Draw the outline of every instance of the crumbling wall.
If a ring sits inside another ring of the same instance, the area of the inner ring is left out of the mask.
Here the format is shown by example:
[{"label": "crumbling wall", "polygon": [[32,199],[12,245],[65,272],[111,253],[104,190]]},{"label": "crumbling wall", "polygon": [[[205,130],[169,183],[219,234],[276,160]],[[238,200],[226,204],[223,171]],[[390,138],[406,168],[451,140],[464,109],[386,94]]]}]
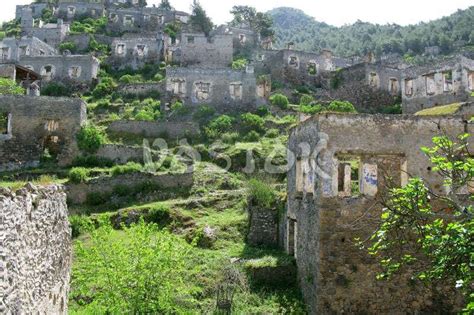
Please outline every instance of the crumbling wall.
[{"label": "crumbling wall", "polygon": [[[284,219],[283,243],[288,252],[296,256],[301,289],[311,313],[405,313],[422,312],[431,313],[441,310],[448,313],[459,311],[462,302],[452,286],[446,288],[441,283],[430,288],[411,281],[409,272],[404,271],[390,281],[382,282],[375,279],[380,270],[377,262],[355,244],[355,238],[366,239],[378,227],[381,210],[379,202],[380,194],[385,188],[385,176],[392,176],[395,183],[401,185],[408,180],[408,174],[421,177],[440,194],[444,193],[443,178],[431,170],[429,161],[419,148],[431,145],[432,137],[442,131],[453,136],[473,129],[460,117],[424,118],[411,116],[353,115],[320,115],[306,121],[292,131],[289,142],[289,149],[296,154],[296,162],[288,173],[288,209]],[[356,163],[357,177],[354,181],[351,163]]]},{"label": "crumbling wall", "polygon": [[114,39],[111,46],[112,48],[112,55],[108,60],[110,64],[116,68],[123,68],[127,66],[131,67],[134,69],[139,69],[147,63],[158,63],[161,59],[163,48],[163,42],[160,35],[130,34],[128,36]]},{"label": "crumbling wall", "polygon": [[251,108],[265,101],[261,98],[257,97],[257,81],[253,71],[239,71],[228,69],[174,68],[167,68],[166,73],[166,89],[168,96],[168,100],[179,99],[187,106],[197,106],[203,104],[211,105],[221,110],[231,110],[239,108]]},{"label": "crumbling wall", "polygon": [[[69,24],[64,24],[63,20],[58,19],[57,23],[50,23],[43,25],[40,27],[34,27],[33,24],[26,26],[27,25],[22,26],[22,35],[30,36],[35,37],[53,47],[58,48],[60,43],[64,41],[66,37],[69,32]],[[21,23],[23,24],[23,19]]]},{"label": "crumbling wall", "polygon": [[91,83],[93,80],[97,78],[99,67],[99,60],[91,55],[59,55],[55,56],[39,56],[35,57],[25,56],[20,59],[20,64],[40,74],[45,82],[52,81],[63,81]]},{"label": "crumbling wall", "polygon": [[455,57],[444,61],[422,66],[415,66],[407,69],[403,72],[401,88],[403,101],[402,106],[403,113],[414,113],[423,109],[429,108],[440,105],[445,105],[459,102],[463,102],[474,99],[471,95],[474,91],[474,60],[463,57]]},{"label": "crumbling wall", "polygon": [[188,14],[171,10],[163,10],[156,7],[150,7],[138,8],[111,8],[107,11],[108,17],[107,31],[115,33],[132,32],[136,33],[145,32],[159,32],[163,30],[167,23],[171,23],[177,20],[179,16]]},{"label": "crumbling wall", "polygon": [[80,99],[45,97],[15,96],[0,96],[0,113],[7,117],[8,129],[6,133],[0,134],[0,170],[5,170],[36,166],[38,165],[41,157],[47,148],[50,154],[56,155],[59,165],[65,165],[70,164],[78,152],[76,140],[76,135],[86,120],[86,104]]},{"label": "crumbling wall", "polygon": [[104,15],[105,9],[104,0],[99,1],[95,0],[94,1],[80,0],[60,0],[56,12],[56,16],[62,19],[70,21],[80,17],[100,18]]},{"label": "crumbling wall", "polygon": [[1,52],[0,59],[1,62],[15,61],[19,61],[21,57],[30,56],[32,57],[46,55],[51,56],[57,54],[57,50],[35,37],[27,37],[25,36],[20,39],[12,38],[4,38],[0,43],[0,48]]},{"label": "crumbling wall", "polygon": [[131,134],[146,137],[168,137],[172,138],[181,137],[185,137],[188,135],[196,135],[200,133],[199,124],[192,122],[184,122],[152,121],[141,121],[123,120],[119,120],[111,123],[108,128],[109,132],[121,134]]},{"label": "crumbling wall", "polygon": [[219,35],[215,35],[211,37],[207,37],[202,33],[182,33],[181,38],[181,66],[185,67],[190,66],[195,66],[211,68],[223,68],[228,67],[231,65],[233,58],[233,38],[231,34]]},{"label": "crumbling wall", "polygon": [[278,247],[278,216],[279,214],[277,210],[273,208],[264,208],[254,205],[250,201],[249,210],[249,231],[247,237],[247,243],[253,246],[274,247]]},{"label": "crumbling wall", "polygon": [[71,265],[71,232],[68,221],[68,213],[65,194],[62,187],[54,186],[37,188],[30,184],[15,192],[4,189],[0,191],[0,309],[0,313],[11,314],[67,314],[69,285]]},{"label": "crumbling wall", "polygon": [[153,83],[139,83],[123,84],[119,86],[119,92],[123,94],[134,94],[138,95],[145,94],[152,92],[157,92],[161,95],[163,95],[165,91],[165,82],[155,82]]}]

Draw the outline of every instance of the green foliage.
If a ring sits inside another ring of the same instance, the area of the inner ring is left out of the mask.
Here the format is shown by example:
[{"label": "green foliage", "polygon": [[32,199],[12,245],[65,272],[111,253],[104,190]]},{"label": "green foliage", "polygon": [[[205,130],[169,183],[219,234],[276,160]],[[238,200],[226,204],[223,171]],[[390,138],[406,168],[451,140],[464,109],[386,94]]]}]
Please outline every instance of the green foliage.
[{"label": "green foliage", "polygon": [[201,5],[198,0],[194,0],[192,6],[192,11],[191,15],[189,19],[189,23],[196,31],[205,33],[207,37],[214,26],[211,20],[207,15],[205,11]]},{"label": "green foliage", "polygon": [[134,119],[140,121],[151,121],[155,120],[154,114],[153,113],[143,109],[141,110],[140,110],[135,114]]},{"label": "green foliage", "polygon": [[88,52],[96,52],[104,54],[102,55],[107,55],[110,49],[110,47],[109,46],[105,44],[101,44],[96,40],[94,35],[91,35],[88,46]]},{"label": "green foliage", "polygon": [[106,142],[106,137],[104,132],[96,126],[90,124],[81,128],[80,132],[77,135],[78,148],[84,152],[94,154],[100,147],[100,146]]},{"label": "green foliage", "polygon": [[270,208],[275,205],[277,196],[275,190],[267,183],[261,181],[257,179],[252,179],[248,181],[247,193],[248,197],[251,202],[257,206],[265,208]]},{"label": "green foliage", "polygon": [[123,165],[115,165],[111,170],[111,175],[114,176],[131,173],[140,172],[143,170],[143,166],[141,164],[134,162],[128,162],[127,164]]},{"label": "green foliage", "polygon": [[256,111],[256,114],[260,116],[260,117],[264,117],[268,115],[270,112],[269,108],[267,106],[261,105],[263,106],[259,106]]},{"label": "green foliage", "polygon": [[170,4],[169,0],[161,0],[160,4],[159,4],[158,8],[164,10],[168,10],[168,11],[172,10],[171,4]]},{"label": "green foliage", "polygon": [[240,125],[243,131],[246,132],[253,131],[258,132],[262,132],[264,128],[265,122],[265,120],[261,117],[257,115],[250,113],[245,113],[240,116]]},{"label": "green foliage", "polygon": [[80,215],[71,215],[73,216],[69,216],[69,222],[71,229],[72,238],[76,238],[85,233],[93,228],[93,224],[91,219],[90,218],[90,217]]},{"label": "green foliage", "polygon": [[265,134],[266,137],[269,138],[275,138],[279,137],[280,133],[280,131],[278,129],[272,128],[273,129],[269,129]]},{"label": "green foliage", "polygon": [[70,170],[68,174],[68,177],[71,182],[77,184],[86,182],[88,178],[90,172],[89,169],[81,167],[75,167]]},{"label": "green foliage", "polygon": [[173,113],[175,113],[179,115],[185,115],[189,112],[189,108],[185,107],[183,103],[179,101],[177,101],[171,105],[171,109]]},{"label": "green foliage", "polygon": [[332,101],[327,108],[328,111],[339,112],[355,113],[357,112],[354,107],[350,102],[346,101]]},{"label": "green foliage", "polygon": [[322,105],[318,104],[314,104],[316,105],[300,105],[299,107],[299,111],[305,114],[309,115],[313,115],[321,112],[325,109]]},{"label": "green foliage", "polygon": [[71,96],[72,92],[71,88],[60,82],[51,82],[41,90],[41,94],[45,96],[53,96],[57,97],[66,96]]},{"label": "green foliage", "polygon": [[108,168],[113,166],[114,162],[111,160],[106,158],[100,157],[98,157],[94,155],[88,155],[84,156],[79,156],[75,158],[72,164],[72,166],[79,167],[91,168],[96,167]]},{"label": "green foliage", "polygon": [[201,105],[201,107],[200,105],[195,113],[194,112],[193,118],[201,123],[205,123],[210,120],[214,116],[215,112],[215,109],[212,107],[208,105]]},{"label": "green foliage", "polygon": [[59,51],[62,52],[66,51],[67,50],[73,53],[77,50],[77,46],[74,42],[66,41],[67,42],[62,42],[59,46]]},{"label": "green foliage", "polygon": [[244,136],[243,140],[246,142],[255,142],[259,141],[261,137],[259,133],[253,130],[251,130]]},{"label": "green foliage", "polygon": [[248,65],[248,60],[243,58],[240,58],[233,61],[231,66],[233,70],[242,70],[246,69],[247,63]]},{"label": "green foliage", "polygon": [[238,141],[240,137],[239,133],[235,132],[227,132],[222,134],[221,139],[224,143],[229,144],[234,144]]},{"label": "green foliage", "polygon": [[460,49],[455,45],[461,41],[465,43],[470,42],[474,20],[474,6],[464,10],[460,10],[449,16],[426,23],[420,23],[416,25],[402,26],[394,24],[379,25],[358,21],[353,24],[336,27],[317,21],[300,10],[289,8],[279,8],[268,12],[273,18],[274,24],[276,47],[282,48],[289,42],[295,42],[299,49],[307,51],[318,51],[329,48],[337,55],[349,57],[356,55],[365,55],[369,52],[373,52],[378,56],[393,53],[404,55],[408,53],[412,55],[420,55],[424,53],[424,47],[439,46],[443,55]]},{"label": "green foliage", "polygon": [[92,96],[97,99],[103,98],[104,97],[113,93],[113,91],[117,88],[117,84],[115,82],[113,78],[106,76],[107,77],[103,77],[100,79],[100,83],[96,86],[92,92]]},{"label": "green foliage", "polygon": [[314,100],[314,99],[311,95],[305,94],[301,96],[300,101],[300,105],[311,105]]},{"label": "green foliage", "polygon": [[170,36],[170,37],[173,41],[176,40],[178,34],[181,30],[181,26],[179,23],[175,22],[176,23],[169,23],[165,26],[164,31],[164,33]]},{"label": "green foliage", "polygon": [[25,93],[25,89],[19,85],[13,80],[5,78],[0,78],[0,95],[24,95]]},{"label": "green foliage", "polygon": [[449,187],[449,194],[441,196],[431,189],[422,178],[411,178],[405,187],[391,189],[381,217],[382,222],[378,230],[372,235],[369,253],[377,258],[384,271],[379,275],[379,279],[389,279],[391,275],[402,269],[405,265],[409,265],[409,271],[413,273],[413,277],[429,282],[444,280],[464,293],[467,301],[466,312],[471,314],[474,310],[474,297],[472,293],[472,284],[474,280],[474,275],[472,271],[474,247],[474,212],[472,202],[473,196],[471,192],[467,199],[459,198],[459,191],[472,184],[472,179],[474,175],[474,161],[468,149],[469,134],[462,134],[455,141],[445,136],[438,136],[433,138],[433,147],[422,149],[434,166],[431,171],[437,172],[441,178],[445,178],[445,186]]},{"label": "green foliage", "polygon": [[385,114],[402,114],[402,108],[400,104],[396,104],[391,106],[387,106],[383,108],[382,109],[382,113]]},{"label": "green foliage", "polygon": [[124,84],[139,83],[145,82],[144,81],[141,75],[137,74],[138,75],[133,75],[127,74],[120,77],[119,82]]},{"label": "green foliage", "polygon": [[272,86],[271,90],[274,91],[284,88],[284,84],[281,82],[276,80],[272,80],[271,84]]},{"label": "green foliage", "polygon": [[248,25],[263,38],[269,37],[274,35],[273,26],[273,19],[269,14],[255,11],[255,8],[249,6],[245,6],[237,5],[239,6],[234,6],[230,12],[233,16],[233,20],[231,21],[231,25],[238,26],[243,23]]},{"label": "green foliage", "polygon": [[71,24],[70,29],[71,34],[84,34],[82,33],[94,34],[99,33],[104,34],[105,32],[106,27],[107,23],[107,17],[103,17],[98,19],[88,18],[81,20],[83,21],[76,20]]},{"label": "green foliage", "polygon": [[271,104],[277,106],[282,109],[287,109],[289,104],[288,98],[285,95],[278,93],[271,95],[270,100]]},{"label": "green foliage", "polygon": [[214,138],[218,136],[218,135],[226,132],[232,128],[234,122],[234,118],[231,117],[226,115],[222,115],[218,117],[211,121],[205,129],[206,133],[210,138]]},{"label": "green foliage", "polygon": [[103,224],[99,229],[91,231],[91,238],[88,244],[78,242],[76,248],[76,261],[72,277],[72,283],[75,289],[72,293],[73,298],[83,301],[84,306],[83,311],[89,313],[105,313],[109,314],[122,313],[160,314],[185,313],[188,309],[188,303],[192,301],[191,291],[192,287],[186,282],[186,261],[191,248],[185,241],[167,232],[162,231],[155,225],[142,223],[123,228],[123,237],[117,237],[117,233],[110,226]]},{"label": "green foliage", "polygon": [[21,31],[20,20],[11,20],[11,21],[3,23],[1,28],[2,34],[5,37],[14,37],[18,38],[21,34]]}]

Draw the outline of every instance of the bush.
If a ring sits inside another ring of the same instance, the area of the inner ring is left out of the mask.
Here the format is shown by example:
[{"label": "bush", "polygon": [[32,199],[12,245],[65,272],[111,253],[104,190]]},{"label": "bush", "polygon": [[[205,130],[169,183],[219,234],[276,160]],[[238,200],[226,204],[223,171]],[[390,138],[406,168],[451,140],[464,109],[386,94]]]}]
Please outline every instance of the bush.
[{"label": "bush", "polygon": [[241,70],[245,69],[248,63],[248,61],[246,59],[242,58],[238,59],[237,59],[232,62],[232,69],[235,70]]},{"label": "bush", "polygon": [[153,77],[153,81],[159,82],[163,80],[164,78],[164,76],[162,74],[158,73]]},{"label": "bush", "polygon": [[251,131],[262,132],[264,128],[265,122],[263,118],[257,115],[250,113],[245,113],[240,116],[241,125],[244,131],[248,132]]},{"label": "bush", "polygon": [[170,208],[167,206],[163,204],[159,204],[152,207],[143,218],[145,222],[150,223],[162,224],[169,220],[170,220]]},{"label": "bush", "polygon": [[259,141],[260,137],[260,134],[255,131],[251,131],[242,139],[246,142],[255,142]]},{"label": "bush", "polygon": [[73,53],[77,50],[77,45],[73,42],[62,42],[59,46],[59,51],[62,52],[66,51],[67,50]]},{"label": "bush", "polygon": [[65,85],[61,83],[51,82],[46,87],[42,88],[41,93],[42,95],[47,96],[61,97],[62,96],[71,96],[72,92],[70,88]]},{"label": "bush", "polygon": [[301,94],[309,94],[310,92],[310,91],[307,86],[301,85],[303,86],[298,86],[296,87],[296,91]]},{"label": "bush", "polygon": [[0,95],[21,95],[25,94],[25,89],[13,80],[5,78],[0,78]]},{"label": "bush", "polygon": [[77,215],[73,215],[69,217],[69,224],[71,228],[71,230],[72,238],[76,238],[80,236],[80,235],[89,231],[93,228],[93,224],[91,219],[87,216]]},{"label": "bush", "polygon": [[259,106],[256,111],[256,114],[260,116],[260,117],[264,117],[268,115],[270,112],[268,107],[266,106]]},{"label": "bush", "polygon": [[283,83],[279,82],[280,81],[273,80],[271,84],[272,84],[271,90],[274,91],[279,90],[277,89],[282,89],[284,87]]},{"label": "bush", "polygon": [[213,120],[209,123],[207,128],[206,129],[206,133],[207,133],[209,137],[216,137],[220,134],[228,131],[232,128],[234,120],[235,119],[231,117],[226,115],[221,115]]},{"label": "bush", "polygon": [[277,106],[282,109],[287,109],[289,104],[288,98],[284,95],[279,93],[275,94],[273,94],[270,98],[270,100],[271,104]]},{"label": "bush", "polygon": [[88,178],[90,172],[87,168],[79,167],[75,167],[70,170],[68,174],[68,177],[71,182],[77,184],[86,182]]},{"label": "bush", "polygon": [[240,137],[239,133],[235,132],[229,132],[222,134],[221,139],[224,143],[229,144],[234,144],[239,138]]},{"label": "bush", "polygon": [[300,105],[299,108],[300,112],[305,113],[303,114],[313,115],[319,113],[324,110],[324,107],[319,104],[314,104],[316,105]]},{"label": "bush", "polygon": [[251,179],[248,183],[247,193],[250,201],[254,204],[261,207],[268,208],[272,207],[276,201],[276,193],[271,187],[268,183],[265,183],[257,179]]},{"label": "bush", "polygon": [[213,117],[215,113],[215,109],[212,107],[208,105],[201,105],[195,113],[193,117],[194,117],[194,119],[199,121],[201,122],[205,122],[209,120]]},{"label": "bush", "polygon": [[314,98],[310,95],[304,94],[306,95],[303,95],[300,99],[300,105],[310,105],[314,100]]},{"label": "bush", "polygon": [[117,86],[113,79],[110,77],[105,77],[101,79],[100,83],[96,86],[92,92],[92,96],[97,99],[103,98],[104,97],[113,93],[113,92]]},{"label": "bush", "polygon": [[266,133],[265,136],[269,138],[276,138],[280,135],[280,131],[278,129],[272,128],[273,129],[269,129]]},{"label": "bush", "polygon": [[151,121],[155,120],[154,114],[149,112],[150,111],[143,110],[139,110],[135,116],[134,115],[135,120],[144,121]]},{"label": "bush", "polygon": [[339,112],[343,112],[356,113],[357,112],[354,107],[350,102],[344,101],[334,101],[330,103],[327,109],[329,111]]},{"label": "bush", "polygon": [[396,104],[391,106],[387,106],[383,108],[382,107],[381,113],[386,114],[402,114],[402,108],[400,104]]},{"label": "bush", "polygon": [[111,170],[111,174],[112,176],[116,176],[118,175],[132,173],[136,172],[140,172],[143,168],[141,164],[134,162],[128,162],[127,164],[123,165],[118,165],[114,166]]},{"label": "bush", "polygon": [[90,155],[86,156],[79,156],[75,158],[72,164],[72,166],[79,167],[87,167],[85,168],[99,167],[108,168],[113,166],[114,162],[111,160],[106,158],[94,156],[95,155]]},{"label": "bush", "polygon": [[97,127],[93,125],[85,125],[80,131],[77,136],[78,148],[84,152],[92,154],[96,152],[100,147],[100,146],[106,142],[106,137],[102,130]]},{"label": "bush", "polygon": [[142,76],[138,74],[139,75],[131,75],[127,74],[120,77],[119,82],[124,84],[139,83],[143,82],[143,80]]}]

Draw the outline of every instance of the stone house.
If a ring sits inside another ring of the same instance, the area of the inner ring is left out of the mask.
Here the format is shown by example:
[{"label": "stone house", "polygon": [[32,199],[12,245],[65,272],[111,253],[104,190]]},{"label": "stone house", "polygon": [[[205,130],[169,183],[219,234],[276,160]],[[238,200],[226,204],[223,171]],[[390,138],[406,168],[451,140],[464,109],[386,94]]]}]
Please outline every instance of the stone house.
[{"label": "stone house", "polygon": [[74,20],[75,18],[84,17],[99,18],[104,16],[105,10],[105,0],[58,0],[58,6],[56,12],[57,16],[68,21]]},{"label": "stone house", "polygon": [[47,3],[30,3],[32,4],[24,5],[18,5],[16,6],[15,19],[17,20],[21,20],[23,16],[25,10],[31,10],[32,17],[36,19],[41,18],[42,16],[43,10],[49,8],[49,4]]},{"label": "stone house", "polygon": [[288,150],[295,155],[295,161],[288,173],[288,199],[287,210],[280,224],[280,237],[287,252],[296,257],[300,285],[311,314],[355,313],[376,314],[403,313],[432,313],[444,309],[453,312],[460,311],[453,305],[460,305],[453,288],[439,295],[430,287],[413,284],[408,274],[397,275],[389,282],[375,280],[379,271],[378,263],[356,245],[356,239],[366,240],[377,228],[382,208],[379,202],[389,178],[397,186],[406,184],[409,176],[420,176],[440,194],[444,193],[443,178],[431,170],[431,163],[418,147],[431,145],[432,137],[442,130],[452,136],[466,132],[472,132],[473,126],[460,116],[442,117],[428,117],[389,115],[322,114],[305,121],[291,131]]},{"label": "stone house", "polygon": [[56,55],[52,56],[40,56],[34,57],[26,56],[21,58],[19,64],[40,74],[44,82],[55,81],[59,81],[75,83],[90,83],[97,78],[99,67],[99,60],[91,55]]},{"label": "stone house", "polygon": [[472,95],[474,91],[474,60],[460,56],[459,56],[427,65],[410,67],[403,72],[402,77],[401,91],[402,95],[402,108],[404,113],[414,113],[420,110],[440,105],[445,105],[459,102],[463,102],[474,99]]},{"label": "stone house", "polygon": [[134,69],[138,69],[147,63],[159,63],[162,58],[163,46],[164,41],[160,34],[136,34],[130,33],[119,38],[115,38],[112,42],[112,55],[109,59],[109,61],[115,68],[122,68],[129,66]]},{"label": "stone house", "polygon": [[20,39],[12,38],[4,38],[0,43],[0,47],[1,53],[0,58],[0,62],[5,62],[18,61],[24,57],[48,56],[57,55],[57,50],[54,48],[35,37],[27,37],[25,36]]},{"label": "stone house", "polygon": [[21,30],[23,31],[20,33],[24,36],[31,36],[36,37],[42,41],[56,48],[57,48],[62,41],[64,41],[70,30],[69,25],[64,23],[62,19],[58,19],[56,23],[50,23],[44,24],[40,21],[36,24],[31,8],[27,8],[21,11]]},{"label": "stone house", "polygon": [[41,76],[37,73],[29,69],[12,62],[13,63],[0,63],[0,77],[10,79],[16,82],[25,89],[26,95],[33,96],[39,96],[41,87]]},{"label": "stone house", "polygon": [[228,69],[190,68],[172,68],[166,69],[166,84],[167,100],[171,102],[175,100],[181,100],[185,106],[197,106],[203,104],[214,106],[223,111],[231,111],[235,108],[252,108],[259,104],[266,102],[262,96],[265,90],[265,82],[259,83],[263,85],[263,88],[258,88],[257,80],[251,68],[246,71],[239,71]]},{"label": "stone house", "polygon": [[1,117],[0,136],[0,171],[37,166],[46,149],[50,154],[56,156],[59,164],[64,165],[70,164],[78,153],[76,141],[76,134],[86,120],[86,105],[82,100],[70,98],[17,96],[4,95],[0,97],[0,113]]},{"label": "stone house", "polygon": [[355,106],[358,111],[370,113],[395,104],[400,104],[401,88],[400,84],[402,71],[398,66],[382,61],[376,62],[363,62],[332,72],[328,77],[324,84],[329,91],[332,99],[337,99],[349,101]]},{"label": "stone house", "polygon": [[[232,64],[234,51],[233,46],[233,37],[231,34],[217,35],[207,37],[204,33],[190,33],[184,32],[181,34],[180,47],[180,64],[184,67],[193,66],[205,68],[223,68],[228,67]],[[172,58],[176,61],[177,58]]]},{"label": "stone house", "polygon": [[233,43],[234,55],[239,56],[251,56],[254,50],[259,47],[260,40],[259,35],[255,33],[252,29],[245,25],[241,25],[237,27],[226,25],[221,25],[211,32],[211,36],[218,35],[232,35]]}]

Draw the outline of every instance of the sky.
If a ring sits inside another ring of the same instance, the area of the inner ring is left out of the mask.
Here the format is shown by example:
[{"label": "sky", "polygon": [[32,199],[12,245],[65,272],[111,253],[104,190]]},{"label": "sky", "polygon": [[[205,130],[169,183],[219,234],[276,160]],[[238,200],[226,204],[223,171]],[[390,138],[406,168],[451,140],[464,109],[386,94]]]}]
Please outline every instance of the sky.
[{"label": "sky", "polygon": [[[352,23],[358,20],[380,24],[395,23],[402,25],[414,24],[422,21],[426,22],[449,15],[460,9],[465,9],[474,4],[474,0],[451,0],[447,1],[437,0],[352,0],[200,0],[201,4],[211,17],[215,24],[222,24],[232,19],[229,12],[233,5],[250,5],[263,12],[274,8],[285,6],[300,9],[317,20],[332,25],[339,26]],[[33,0],[2,0],[0,15],[1,22],[13,19],[15,12],[15,6],[19,4],[28,4]],[[189,12],[192,0],[170,0],[171,4],[178,10]],[[160,0],[148,0],[149,5],[160,3]]]}]

